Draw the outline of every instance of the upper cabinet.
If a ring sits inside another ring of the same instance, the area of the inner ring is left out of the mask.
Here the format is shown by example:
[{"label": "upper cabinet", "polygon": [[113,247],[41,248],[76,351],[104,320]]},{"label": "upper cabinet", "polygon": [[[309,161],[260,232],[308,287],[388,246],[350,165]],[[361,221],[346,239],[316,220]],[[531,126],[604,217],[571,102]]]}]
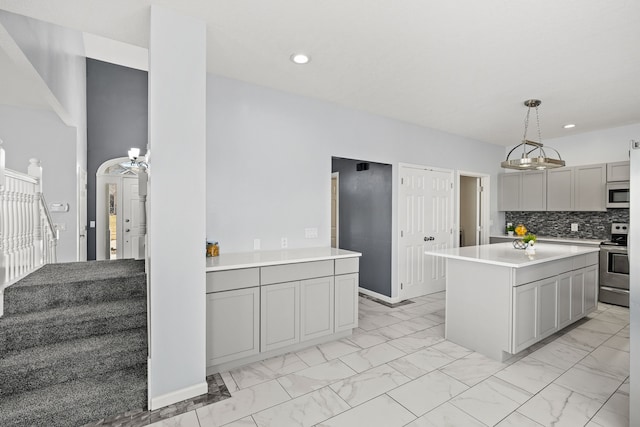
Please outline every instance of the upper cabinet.
[{"label": "upper cabinet", "polygon": [[499,175],[499,180],[498,184],[499,188],[499,192],[498,209],[501,211],[516,211],[521,210],[520,207],[521,187],[522,177],[522,173],[504,173]]},{"label": "upper cabinet", "polygon": [[606,164],[596,164],[598,165],[578,166],[574,167],[574,210],[579,211],[606,211]]},{"label": "upper cabinet", "polygon": [[542,171],[531,171],[499,174],[499,191],[498,210],[504,211],[606,211],[606,199],[607,163],[591,165],[559,168]]},{"label": "upper cabinet", "polygon": [[504,211],[542,211],[546,210],[546,190],[547,184],[545,171],[528,171],[524,172],[506,173],[499,175],[499,210]]},{"label": "upper cabinet", "polygon": [[606,178],[607,182],[626,181],[630,180],[630,161],[624,161],[622,162],[607,163]]},{"label": "upper cabinet", "polygon": [[552,169],[547,170],[547,210],[552,211],[574,211],[574,206],[573,190],[574,184],[574,169],[572,168],[562,167],[564,168]]}]

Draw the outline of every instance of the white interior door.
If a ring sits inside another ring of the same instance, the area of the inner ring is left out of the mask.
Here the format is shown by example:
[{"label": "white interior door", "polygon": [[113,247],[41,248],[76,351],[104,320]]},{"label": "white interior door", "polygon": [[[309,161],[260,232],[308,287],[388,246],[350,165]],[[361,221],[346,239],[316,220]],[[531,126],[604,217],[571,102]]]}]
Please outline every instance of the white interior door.
[{"label": "white interior door", "polygon": [[452,248],[453,238],[452,234],[453,214],[452,208],[453,194],[453,175],[451,171],[440,171],[417,167],[401,165],[399,170],[400,178],[399,203],[399,257],[400,299],[406,299],[445,290],[445,266],[443,258],[424,255],[426,250]]},{"label": "white interior door", "polygon": [[144,257],[144,238],[146,231],[146,221],[144,213],[144,200],[139,194],[139,182],[138,177],[127,177],[122,179],[122,214],[118,216],[118,220],[121,221],[120,227],[122,239],[122,243],[118,242],[118,259],[134,258],[139,259]]}]

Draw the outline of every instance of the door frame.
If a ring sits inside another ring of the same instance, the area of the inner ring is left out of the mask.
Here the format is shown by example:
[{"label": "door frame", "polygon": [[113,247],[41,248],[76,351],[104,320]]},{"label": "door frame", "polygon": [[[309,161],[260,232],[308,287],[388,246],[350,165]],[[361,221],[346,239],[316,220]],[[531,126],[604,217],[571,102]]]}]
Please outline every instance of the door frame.
[{"label": "door frame", "polygon": [[77,177],[78,190],[77,197],[78,201],[77,220],[78,224],[77,231],[77,261],[87,261],[88,241],[87,236],[88,232],[87,221],[88,200],[87,187],[87,171],[80,166],[77,166]]},{"label": "door frame", "polygon": [[[121,197],[123,187],[122,182],[123,176],[117,175],[111,175],[106,173],[107,169],[111,166],[131,161],[128,157],[121,157],[108,160],[101,164],[96,173],[96,260],[110,260],[108,247],[109,241],[106,236],[108,232],[109,220],[106,214],[106,208],[108,203],[108,199],[104,190],[104,184],[116,184],[118,187],[118,197]],[[121,246],[122,233],[117,232],[117,245]]]},{"label": "door frame", "polygon": [[336,248],[340,248],[339,231],[339,214],[340,210],[339,209],[340,191],[339,182],[340,184],[339,172],[331,172],[331,179],[336,178],[336,220],[335,224],[336,230]]},{"label": "door frame", "polygon": [[[454,235],[459,235],[460,229],[460,177],[463,176],[476,178],[480,178],[480,185],[482,188],[479,199],[480,205],[476,212],[480,222],[479,244],[489,244],[489,235],[490,228],[489,224],[490,212],[490,175],[483,173],[456,170],[455,175],[455,179],[454,190],[455,194],[454,227]],[[459,247],[459,239],[454,239],[454,247]]]},{"label": "door frame", "polygon": [[[400,198],[402,183],[401,184],[402,169],[405,168],[425,170],[437,172],[441,172],[450,174],[451,182],[454,182],[454,169],[442,168],[408,163],[398,162],[397,180],[395,188],[395,197],[397,201],[396,212],[396,229],[395,233],[397,241],[396,245],[397,251],[397,268],[396,275],[398,296],[397,300],[400,301],[407,299],[406,292],[400,285],[403,276],[404,266],[402,252],[400,231],[401,233],[401,202]],[[450,202],[449,208],[450,212],[454,213],[455,201],[455,185],[451,192],[453,192]],[[454,228],[449,238],[449,244],[452,248],[452,242],[455,242],[454,236],[455,234],[455,218],[450,218]]]}]

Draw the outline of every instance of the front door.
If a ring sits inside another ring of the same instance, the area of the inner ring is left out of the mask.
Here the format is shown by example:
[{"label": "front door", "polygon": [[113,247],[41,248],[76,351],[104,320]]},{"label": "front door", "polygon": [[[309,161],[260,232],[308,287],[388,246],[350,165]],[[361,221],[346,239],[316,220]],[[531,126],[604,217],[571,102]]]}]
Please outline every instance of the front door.
[{"label": "front door", "polygon": [[[144,257],[144,239],[146,231],[146,222],[144,212],[144,200],[139,194],[139,180],[137,176],[135,177],[127,177],[122,179],[122,212],[117,219],[122,221],[120,227],[122,239],[122,244],[118,245],[119,259],[133,258],[138,259]],[[120,253],[120,246],[122,250]]]},{"label": "front door", "polygon": [[443,258],[424,255],[426,250],[452,248],[453,216],[452,204],[453,198],[453,175],[451,171],[440,171],[422,167],[401,165],[399,169],[400,178],[399,201],[399,267],[400,289],[399,295],[402,300],[445,290],[445,262]]}]

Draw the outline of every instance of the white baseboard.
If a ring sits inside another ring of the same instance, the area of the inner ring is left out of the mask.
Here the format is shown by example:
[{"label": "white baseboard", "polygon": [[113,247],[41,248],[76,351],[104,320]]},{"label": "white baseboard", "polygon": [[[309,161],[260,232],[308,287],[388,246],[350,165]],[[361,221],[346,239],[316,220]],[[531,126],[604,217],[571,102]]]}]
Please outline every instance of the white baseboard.
[{"label": "white baseboard", "polygon": [[394,304],[402,301],[399,297],[393,298],[361,287],[359,287],[359,293],[361,293],[392,304]]},{"label": "white baseboard", "polygon": [[205,394],[208,392],[208,385],[206,381],[204,382],[165,394],[160,396],[154,397],[150,399],[150,410],[155,410],[181,401]]}]

